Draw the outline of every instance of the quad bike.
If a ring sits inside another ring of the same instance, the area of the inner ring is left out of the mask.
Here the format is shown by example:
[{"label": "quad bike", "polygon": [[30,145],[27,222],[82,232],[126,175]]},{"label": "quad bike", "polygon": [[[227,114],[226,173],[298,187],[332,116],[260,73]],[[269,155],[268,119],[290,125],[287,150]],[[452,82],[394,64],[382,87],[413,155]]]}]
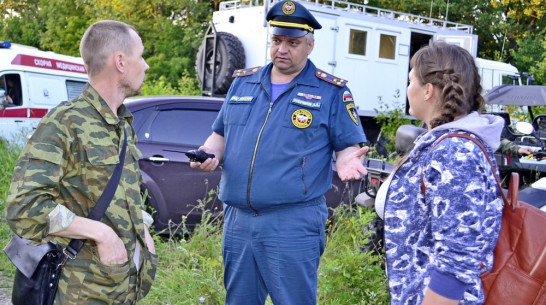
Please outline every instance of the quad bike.
[{"label": "quad bike", "polygon": [[539,136],[539,133],[534,129],[533,124],[525,122],[516,122],[515,127],[517,132],[516,136],[512,142],[521,147],[527,147],[533,150],[532,154],[527,154],[517,158],[506,156],[497,151],[495,155],[503,184],[506,187],[509,180],[505,177],[510,177],[511,173],[515,172],[519,173],[520,179],[520,186],[529,186],[541,179],[546,178],[546,152],[545,139]]},{"label": "quad bike", "polygon": [[[501,117],[505,120],[505,126],[501,135],[502,139],[507,139],[520,146],[527,146],[531,147],[535,150],[532,155],[519,158],[512,158],[503,155],[499,152],[495,153],[501,176],[505,187],[508,179],[503,179],[510,176],[512,172],[518,172],[520,177],[520,185],[523,186],[529,185],[541,178],[546,177],[546,163],[542,159],[545,153],[544,146],[544,140],[546,140],[546,114],[541,113],[537,113],[537,106],[546,106],[546,86],[534,85],[521,86],[509,85],[503,85],[492,88],[484,97],[486,100],[486,108],[491,109],[497,108],[497,112],[488,112]],[[517,122],[513,130],[510,115],[504,109],[509,106],[516,107],[527,113],[531,123]]]},{"label": "quad bike", "polygon": [[[516,130],[521,133],[532,137],[535,149],[532,153],[522,157],[519,160],[520,165],[512,171],[534,172],[541,177],[537,179],[527,187],[523,189],[519,192],[519,200],[527,202],[546,212],[546,149],[546,143],[539,135],[534,128],[533,124],[525,122],[518,122],[516,125]],[[532,141],[524,136],[522,139],[522,143],[527,140]]]}]

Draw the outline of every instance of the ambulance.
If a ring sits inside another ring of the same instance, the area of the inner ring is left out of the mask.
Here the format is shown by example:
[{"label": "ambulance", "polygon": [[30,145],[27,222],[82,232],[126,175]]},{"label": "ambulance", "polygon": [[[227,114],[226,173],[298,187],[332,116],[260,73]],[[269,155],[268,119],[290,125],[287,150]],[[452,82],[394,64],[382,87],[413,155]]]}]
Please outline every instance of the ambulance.
[{"label": "ambulance", "polygon": [[41,118],[53,107],[80,94],[88,80],[86,68],[81,58],[63,55],[39,50],[36,48],[13,43],[6,41],[0,41],[0,137],[4,137],[11,143],[22,145],[26,140],[27,135],[36,128]]},{"label": "ambulance", "polygon": [[[356,107],[368,139],[373,141],[381,129],[376,122],[377,110],[385,105],[390,109],[409,107],[406,97],[410,58],[418,49],[432,41],[442,40],[465,48],[475,59],[481,75],[484,94],[494,87],[505,83],[522,84],[518,70],[510,64],[477,58],[478,38],[472,25],[465,24],[339,0],[314,1],[298,1],[310,11],[322,26],[321,30],[315,31],[315,46],[309,57],[319,69],[348,81]],[[241,0],[221,1],[218,11],[213,12],[212,22],[197,53],[196,68],[202,87],[202,95],[222,96],[226,94],[232,81],[232,74],[235,69],[248,68],[265,65],[271,61],[269,53],[269,28],[265,18],[268,11],[278,0],[255,1]]]}]

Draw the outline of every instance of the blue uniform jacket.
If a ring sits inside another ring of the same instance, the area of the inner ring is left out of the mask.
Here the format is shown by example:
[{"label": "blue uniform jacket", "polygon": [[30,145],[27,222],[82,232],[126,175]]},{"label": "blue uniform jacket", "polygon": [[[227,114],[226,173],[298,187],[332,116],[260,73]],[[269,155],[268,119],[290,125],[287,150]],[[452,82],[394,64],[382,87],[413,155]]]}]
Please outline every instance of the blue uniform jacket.
[{"label": "blue uniform jacket", "polygon": [[344,82],[317,69],[309,59],[305,68],[289,85],[273,104],[270,100],[271,88],[270,76],[272,64],[262,67],[256,72],[235,79],[229,91],[224,104],[213,126],[213,131],[223,136],[226,142],[219,198],[226,204],[256,211],[273,208],[280,205],[306,202],[320,197],[331,188],[332,172],[331,160],[333,151],[339,151],[366,140],[351,94]]}]

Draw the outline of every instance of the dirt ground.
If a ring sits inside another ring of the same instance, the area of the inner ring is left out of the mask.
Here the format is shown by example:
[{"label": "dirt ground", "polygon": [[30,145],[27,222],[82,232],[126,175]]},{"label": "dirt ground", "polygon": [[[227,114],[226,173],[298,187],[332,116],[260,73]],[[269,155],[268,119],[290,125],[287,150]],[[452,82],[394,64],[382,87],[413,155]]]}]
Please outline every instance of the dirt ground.
[{"label": "dirt ground", "polygon": [[12,305],[11,301],[11,297],[8,295],[3,291],[0,294],[0,305]]},{"label": "dirt ground", "polygon": [[12,279],[4,276],[0,273],[0,305],[12,305],[11,300],[11,283]]}]

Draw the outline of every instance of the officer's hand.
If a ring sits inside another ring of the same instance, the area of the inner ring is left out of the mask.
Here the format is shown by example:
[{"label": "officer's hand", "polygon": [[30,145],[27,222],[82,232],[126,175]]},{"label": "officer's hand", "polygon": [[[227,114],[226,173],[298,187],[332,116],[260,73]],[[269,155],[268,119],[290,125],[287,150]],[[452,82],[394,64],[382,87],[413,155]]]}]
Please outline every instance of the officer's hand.
[{"label": "officer's hand", "polygon": [[350,147],[345,149],[338,154],[336,163],[336,167],[339,177],[343,182],[357,180],[361,179],[362,175],[366,175],[367,171],[363,164],[362,158],[368,151],[370,147],[366,146],[361,148]]},{"label": "officer's hand", "polygon": [[106,265],[122,264],[128,261],[128,255],[125,246],[123,242],[118,236],[109,226],[105,225],[105,226],[100,228],[104,230],[104,231],[99,240],[95,240],[99,257],[102,263]]},{"label": "officer's hand", "polygon": [[[208,158],[208,159],[201,163],[202,162],[190,162],[190,167],[192,168],[196,168],[202,171],[207,172],[211,172],[215,170],[218,166],[220,161],[216,158]],[[213,153],[206,147],[203,146],[199,147],[199,150],[208,153]]]}]

